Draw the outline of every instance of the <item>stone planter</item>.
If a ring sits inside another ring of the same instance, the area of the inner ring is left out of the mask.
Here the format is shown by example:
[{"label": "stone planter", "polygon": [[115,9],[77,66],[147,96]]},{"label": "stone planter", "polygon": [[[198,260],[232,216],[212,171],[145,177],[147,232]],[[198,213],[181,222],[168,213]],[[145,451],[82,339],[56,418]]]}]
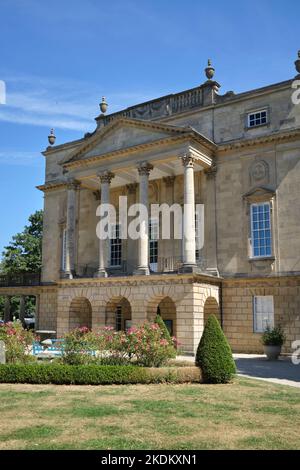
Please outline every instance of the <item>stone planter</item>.
[{"label": "stone planter", "polygon": [[279,345],[264,345],[264,352],[267,357],[268,360],[277,360],[281,352],[281,348],[283,348]]}]

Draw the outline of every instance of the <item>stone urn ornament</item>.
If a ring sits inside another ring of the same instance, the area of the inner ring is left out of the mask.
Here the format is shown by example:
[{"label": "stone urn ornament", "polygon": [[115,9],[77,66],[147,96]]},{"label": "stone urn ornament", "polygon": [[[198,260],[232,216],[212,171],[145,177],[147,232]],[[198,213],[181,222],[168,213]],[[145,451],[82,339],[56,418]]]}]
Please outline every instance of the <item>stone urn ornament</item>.
[{"label": "stone urn ornament", "polygon": [[54,129],[52,129],[51,128],[50,133],[48,137],[48,141],[51,146],[53,146],[55,142],[56,138],[56,137],[54,133]]},{"label": "stone urn ornament", "polygon": [[212,80],[212,79],[214,76],[215,70],[211,63],[211,61],[212,60],[208,59],[208,65],[205,69],[205,73],[207,78],[209,79],[207,80]]},{"label": "stone urn ornament", "polygon": [[99,106],[100,106],[100,111],[101,109],[102,114],[105,114],[107,110],[108,106],[107,101],[106,103],[106,99],[103,95],[102,100]]}]

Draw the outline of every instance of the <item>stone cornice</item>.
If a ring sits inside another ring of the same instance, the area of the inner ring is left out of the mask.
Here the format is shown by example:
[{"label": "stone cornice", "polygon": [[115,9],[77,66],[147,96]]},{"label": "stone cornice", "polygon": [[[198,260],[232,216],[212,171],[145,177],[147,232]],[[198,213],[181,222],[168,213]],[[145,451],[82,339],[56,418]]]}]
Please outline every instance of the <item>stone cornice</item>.
[{"label": "stone cornice", "polygon": [[134,153],[138,153],[152,148],[162,146],[168,146],[174,143],[181,143],[186,141],[192,138],[192,140],[196,141],[205,147],[210,151],[214,151],[218,148],[212,142],[210,146],[208,140],[205,144],[202,139],[198,138],[191,132],[183,135],[161,139],[159,140],[121,149],[106,153],[78,160],[71,161],[63,164],[63,167],[66,169],[74,168],[84,166],[88,166],[100,161],[104,158],[107,159],[111,159],[117,156],[124,155],[129,155]]},{"label": "stone cornice", "polygon": [[271,143],[279,143],[294,140],[300,139],[300,128],[296,129],[282,131],[262,136],[237,140],[224,143],[218,145],[218,153],[225,152],[232,150],[236,150],[247,147],[251,147],[264,144]]},{"label": "stone cornice", "polygon": [[67,188],[68,183],[66,182],[54,182],[52,183],[47,183],[43,185],[36,186],[37,189],[43,192],[55,191],[56,190]]},{"label": "stone cornice", "polygon": [[45,151],[41,152],[43,156],[48,156],[48,155],[74,147],[75,148],[79,146],[94,134],[92,132],[88,137],[84,137],[80,139],[73,141],[68,142],[54,146],[48,146]]},{"label": "stone cornice", "polygon": [[91,287],[91,286],[100,287],[101,285],[106,286],[139,286],[143,285],[147,286],[159,284],[177,284],[208,283],[215,285],[219,285],[222,281],[222,278],[218,278],[214,276],[203,274],[155,274],[157,275],[143,276],[128,276],[116,277],[116,276],[104,278],[89,278],[61,279],[57,281],[58,287],[78,287],[84,285]]},{"label": "stone cornice", "polygon": [[266,282],[270,281],[271,282],[278,281],[278,282],[284,279],[294,279],[300,281],[300,271],[290,272],[283,272],[273,273],[267,276],[266,275],[250,274],[243,273],[231,274],[223,273],[222,282],[224,286],[231,283],[239,283],[243,284],[248,283],[261,282]]}]

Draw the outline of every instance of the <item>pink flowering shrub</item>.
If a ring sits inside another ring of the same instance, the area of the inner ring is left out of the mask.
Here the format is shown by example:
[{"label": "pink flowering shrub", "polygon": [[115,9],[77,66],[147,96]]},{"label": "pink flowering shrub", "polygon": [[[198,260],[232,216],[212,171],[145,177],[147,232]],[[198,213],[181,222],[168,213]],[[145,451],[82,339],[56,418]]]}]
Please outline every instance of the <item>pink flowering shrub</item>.
[{"label": "pink flowering shrub", "polygon": [[75,329],[68,333],[64,335],[64,340],[62,344],[62,362],[66,364],[75,365],[80,365],[90,363],[94,357],[92,355],[97,346],[95,335],[87,327],[83,326]]},{"label": "pink flowering shrub", "polygon": [[127,338],[128,352],[136,361],[138,365],[149,367],[159,367],[165,364],[170,359],[176,357],[175,341],[172,345],[164,336],[164,333],[157,323],[149,324],[151,323],[146,323],[138,328],[131,328],[127,333]]},{"label": "pink flowering shrub", "polygon": [[106,327],[96,332],[92,332],[88,329],[80,328],[74,330],[64,336],[63,362],[69,364],[85,364],[93,362],[102,364],[117,365],[134,363],[141,366],[150,367],[158,367],[163,365],[170,359],[176,357],[176,338],[172,338],[171,343],[164,337],[164,333],[157,323],[146,323],[138,328],[132,328],[127,331],[116,331],[110,327]]},{"label": "pink flowering shrub", "polygon": [[6,356],[6,363],[13,363],[28,362],[33,359],[29,354],[32,344],[35,339],[34,333],[30,330],[24,329],[21,323],[17,321],[11,322],[0,324],[0,340],[3,340],[5,344]]}]

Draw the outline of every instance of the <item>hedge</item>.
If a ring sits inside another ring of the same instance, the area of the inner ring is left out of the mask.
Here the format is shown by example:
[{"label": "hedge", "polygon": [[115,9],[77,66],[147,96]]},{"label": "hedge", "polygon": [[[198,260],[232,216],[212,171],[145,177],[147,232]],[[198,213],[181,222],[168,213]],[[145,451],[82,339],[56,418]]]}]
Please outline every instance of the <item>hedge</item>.
[{"label": "hedge", "polygon": [[51,363],[49,364],[12,364],[0,365],[0,383],[17,383],[40,384],[62,384],[67,385],[71,384],[84,385],[126,384],[169,383],[201,382],[201,374],[199,368],[194,367],[176,368],[172,367],[158,368],[146,368],[135,366],[69,365],[55,364]]}]

